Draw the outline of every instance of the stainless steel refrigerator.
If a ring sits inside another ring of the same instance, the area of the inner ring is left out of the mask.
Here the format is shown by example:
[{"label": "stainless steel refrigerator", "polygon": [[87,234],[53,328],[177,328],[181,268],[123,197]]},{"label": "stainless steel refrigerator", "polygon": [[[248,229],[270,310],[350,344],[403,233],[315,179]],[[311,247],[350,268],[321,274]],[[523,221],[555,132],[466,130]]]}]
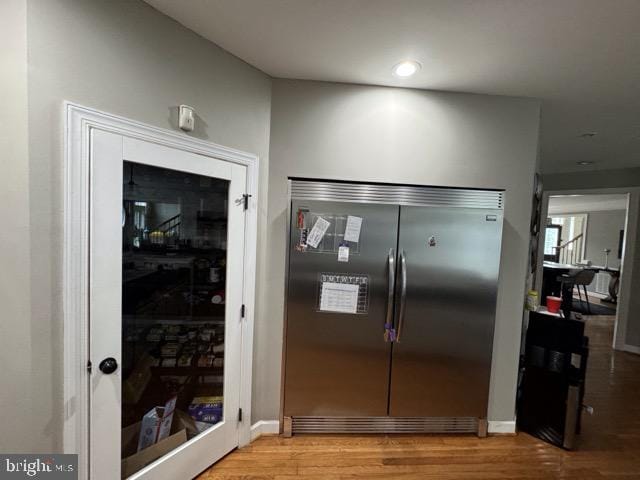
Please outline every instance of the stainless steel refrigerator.
[{"label": "stainless steel refrigerator", "polygon": [[504,207],[502,191],[332,182],[292,179],[290,183],[290,206],[282,415],[285,434],[319,432],[471,432],[486,433],[486,423]]}]

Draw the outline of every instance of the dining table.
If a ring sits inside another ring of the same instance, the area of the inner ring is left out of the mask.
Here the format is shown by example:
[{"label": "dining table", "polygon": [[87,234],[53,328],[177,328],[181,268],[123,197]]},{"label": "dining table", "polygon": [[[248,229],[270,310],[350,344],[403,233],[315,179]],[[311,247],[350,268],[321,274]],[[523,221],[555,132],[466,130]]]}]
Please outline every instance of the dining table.
[{"label": "dining table", "polygon": [[561,279],[562,275],[571,274],[581,270],[591,270],[597,273],[602,272],[609,274],[612,280],[609,282],[608,295],[603,301],[611,303],[617,303],[617,298],[620,273],[620,269],[604,266],[600,266],[585,264],[568,264],[549,261],[544,261],[543,266],[543,279],[541,297],[540,301],[542,305],[546,305],[546,300],[547,296],[561,296]]}]

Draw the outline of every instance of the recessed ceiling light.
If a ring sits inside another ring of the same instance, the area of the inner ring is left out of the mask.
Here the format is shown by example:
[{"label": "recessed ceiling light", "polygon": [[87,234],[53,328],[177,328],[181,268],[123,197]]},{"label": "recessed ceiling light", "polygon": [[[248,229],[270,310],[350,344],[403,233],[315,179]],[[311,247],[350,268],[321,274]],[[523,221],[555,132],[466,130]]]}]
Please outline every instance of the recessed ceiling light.
[{"label": "recessed ceiling light", "polygon": [[409,77],[413,75],[418,72],[421,68],[420,63],[411,60],[407,60],[399,63],[393,67],[393,74],[398,77],[404,78]]},{"label": "recessed ceiling light", "polygon": [[577,165],[582,166],[587,166],[592,165],[595,163],[592,161],[579,161],[578,160]]}]

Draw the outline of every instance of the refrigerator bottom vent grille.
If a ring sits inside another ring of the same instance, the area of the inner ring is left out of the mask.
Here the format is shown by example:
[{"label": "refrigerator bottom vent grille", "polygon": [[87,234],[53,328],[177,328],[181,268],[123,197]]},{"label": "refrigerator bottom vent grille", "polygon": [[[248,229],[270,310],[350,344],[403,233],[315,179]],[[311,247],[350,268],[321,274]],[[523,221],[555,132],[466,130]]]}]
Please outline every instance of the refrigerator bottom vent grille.
[{"label": "refrigerator bottom vent grille", "polygon": [[308,416],[293,416],[292,421],[292,433],[421,433],[478,433],[479,422],[477,417],[330,417]]}]

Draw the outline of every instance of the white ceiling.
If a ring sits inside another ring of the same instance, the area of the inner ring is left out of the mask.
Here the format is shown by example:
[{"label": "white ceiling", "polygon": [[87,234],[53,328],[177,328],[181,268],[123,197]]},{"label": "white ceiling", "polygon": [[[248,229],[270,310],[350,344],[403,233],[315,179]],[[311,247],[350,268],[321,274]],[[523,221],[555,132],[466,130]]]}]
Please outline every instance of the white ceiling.
[{"label": "white ceiling", "polygon": [[576,213],[581,213],[599,211],[622,210],[626,210],[627,206],[627,194],[592,194],[590,195],[580,195],[552,196],[549,200],[549,214]]},{"label": "white ceiling", "polygon": [[[308,79],[540,98],[542,102],[541,155],[543,172],[551,172],[640,166],[640,0],[180,0],[145,0],[150,4],[211,41],[274,77]],[[410,80],[400,80],[391,75],[391,67],[402,59],[416,59],[424,68]],[[596,161],[592,167],[578,167],[576,161]],[[598,132],[594,138],[579,138],[584,132]]]}]

